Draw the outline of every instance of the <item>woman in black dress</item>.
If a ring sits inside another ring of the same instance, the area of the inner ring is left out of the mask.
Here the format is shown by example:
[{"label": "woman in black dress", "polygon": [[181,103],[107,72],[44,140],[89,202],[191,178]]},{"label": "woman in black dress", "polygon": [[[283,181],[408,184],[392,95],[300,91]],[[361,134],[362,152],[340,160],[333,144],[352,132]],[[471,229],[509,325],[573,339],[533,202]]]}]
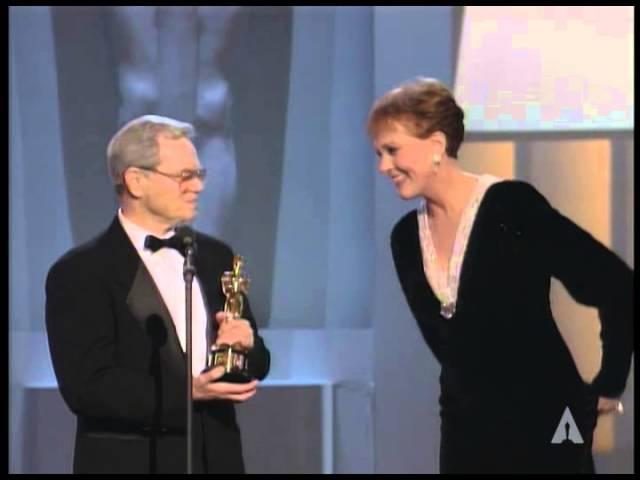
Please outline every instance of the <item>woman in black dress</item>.
[{"label": "woman in black dress", "polygon": [[[419,79],[391,90],[375,102],[369,116],[368,131],[379,159],[379,171],[390,178],[402,199],[422,198],[421,204],[398,221],[391,235],[392,254],[402,290],[426,342],[441,365],[440,413],[441,417],[440,473],[465,472],[593,472],[591,445],[598,414],[622,411],[619,399],[625,388],[633,349],[632,338],[633,272],[619,257],[554,208],[534,187],[525,182],[463,172],[455,160],[464,135],[463,112],[448,89],[437,80]],[[576,301],[599,309],[603,350],[601,370],[590,384],[582,379],[556,325],[550,306],[550,278],[560,280]]]}]

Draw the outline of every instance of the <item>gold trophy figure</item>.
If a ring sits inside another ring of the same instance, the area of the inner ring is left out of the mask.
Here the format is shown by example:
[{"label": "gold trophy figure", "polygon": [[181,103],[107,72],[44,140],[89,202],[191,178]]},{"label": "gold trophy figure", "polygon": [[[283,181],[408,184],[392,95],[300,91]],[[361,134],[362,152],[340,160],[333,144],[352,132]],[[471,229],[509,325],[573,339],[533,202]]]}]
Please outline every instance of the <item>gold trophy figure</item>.
[{"label": "gold trophy figure", "polygon": [[[228,345],[212,345],[210,355],[209,368],[224,366],[225,372],[219,381],[238,383],[245,383],[252,380],[248,367],[248,353],[240,344]],[[250,280],[243,274],[242,269],[244,264],[242,256],[235,255],[233,259],[233,270],[225,272],[221,277],[222,291],[226,297],[224,312],[228,314],[227,322],[242,317],[243,304],[244,300],[243,295],[247,294]]]}]

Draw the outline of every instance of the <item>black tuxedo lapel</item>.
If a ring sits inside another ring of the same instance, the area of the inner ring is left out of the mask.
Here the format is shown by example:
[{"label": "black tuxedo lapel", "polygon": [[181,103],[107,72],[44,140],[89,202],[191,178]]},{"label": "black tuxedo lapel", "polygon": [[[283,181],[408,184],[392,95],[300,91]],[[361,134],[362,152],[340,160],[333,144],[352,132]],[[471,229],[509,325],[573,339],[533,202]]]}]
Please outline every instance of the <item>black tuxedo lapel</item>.
[{"label": "black tuxedo lapel", "polygon": [[205,305],[205,309],[207,316],[207,351],[215,340],[217,332],[217,322],[215,318],[216,312],[221,311],[224,307],[224,301],[221,291],[221,276],[223,271],[232,269],[230,264],[228,268],[223,267],[223,259],[218,257],[209,255],[210,252],[200,249],[195,259],[196,273],[195,281],[199,282]]},{"label": "black tuxedo lapel", "polygon": [[107,233],[107,241],[114,257],[114,280],[120,292],[121,298],[125,299],[132,315],[141,325],[143,329],[148,334],[154,349],[159,354],[158,358],[163,357],[168,360],[168,366],[184,375],[185,359],[171,316],[149,272],[116,217],[112,223]]},{"label": "black tuxedo lapel", "polygon": [[143,262],[139,262],[138,269],[127,298],[127,303],[133,315],[147,333],[151,341],[154,352],[158,353],[158,358],[163,357],[168,359],[167,365],[175,369],[177,373],[184,373],[185,365],[185,357],[179,342],[173,321],[167,308],[151,276]]}]

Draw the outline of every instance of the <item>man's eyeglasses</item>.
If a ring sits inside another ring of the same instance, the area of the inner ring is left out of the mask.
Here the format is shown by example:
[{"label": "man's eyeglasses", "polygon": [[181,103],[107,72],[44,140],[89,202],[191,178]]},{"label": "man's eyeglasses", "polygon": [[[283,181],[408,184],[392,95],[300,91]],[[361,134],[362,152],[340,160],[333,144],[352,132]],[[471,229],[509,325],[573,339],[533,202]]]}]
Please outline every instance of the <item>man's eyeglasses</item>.
[{"label": "man's eyeglasses", "polygon": [[187,182],[196,178],[204,182],[207,172],[204,168],[193,170],[186,169],[177,174],[171,174],[160,171],[153,167],[142,167],[138,166],[137,168],[159,174],[172,179],[177,180],[181,183]]}]

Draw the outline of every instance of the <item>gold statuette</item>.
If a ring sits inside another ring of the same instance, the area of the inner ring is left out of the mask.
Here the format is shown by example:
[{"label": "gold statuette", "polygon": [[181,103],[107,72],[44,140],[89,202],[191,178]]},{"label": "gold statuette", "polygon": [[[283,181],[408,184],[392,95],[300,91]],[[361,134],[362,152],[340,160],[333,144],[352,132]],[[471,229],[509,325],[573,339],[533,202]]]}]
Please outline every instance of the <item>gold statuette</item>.
[{"label": "gold statuette", "polygon": [[[224,367],[226,373],[218,380],[236,383],[245,383],[251,381],[252,377],[249,372],[248,353],[240,344],[228,345],[223,344],[212,346],[208,362],[208,368],[214,368],[220,366]],[[244,262],[241,256],[236,255],[233,259],[233,269],[224,273],[221,277],[221,286],[226,299],[223,311],[228,314],[225,322],[233,321],[242,317],[244,297],[248,292],[249,280],[242,272]]]}]

